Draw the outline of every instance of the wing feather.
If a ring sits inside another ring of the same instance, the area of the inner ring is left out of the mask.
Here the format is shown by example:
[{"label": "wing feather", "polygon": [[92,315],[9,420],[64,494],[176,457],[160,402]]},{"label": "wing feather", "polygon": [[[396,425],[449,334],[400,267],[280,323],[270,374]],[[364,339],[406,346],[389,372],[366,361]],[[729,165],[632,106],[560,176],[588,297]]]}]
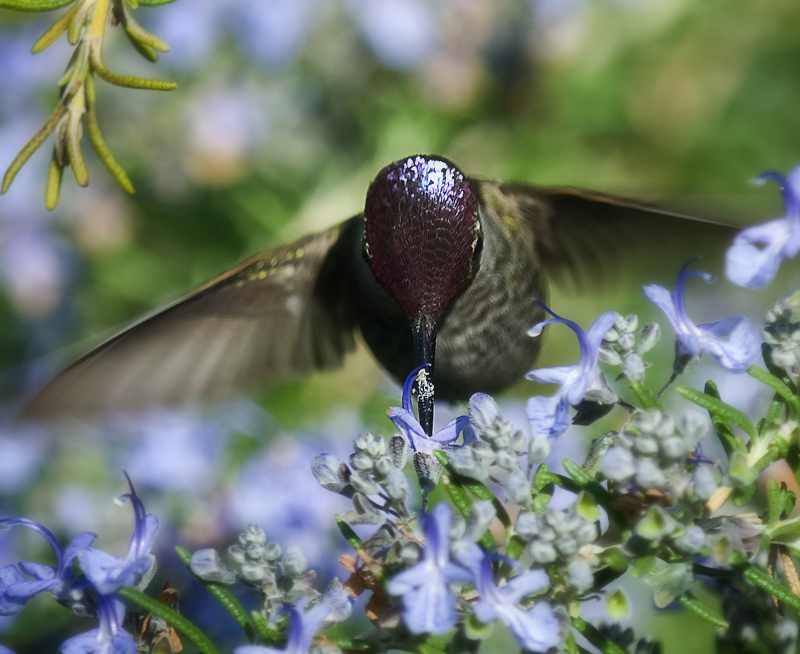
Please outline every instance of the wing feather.
[{"label": "wing feather", "polygon": [[570,187],[541,187],[517,183],[500,184],[500,190],[511,205],[516,207],[518,217],[534,234],[537,255],[548,274],[558,281],[571,281],[580,284],[595,283],[611,276],[617,277],[621,269],[668,267],[671,276],[691,257],[697,255],[719,259],[739,228],[724,223],[686,215],[626,198]]},{"label": "wing feather", "polygon": [[37,418],[67,414],[78,415],[136,409],[150,405],[184,405],[220,398],[263,382],[278,383],[312,370],[337,366],[354,346],[355,319],[348,307],[349,290],[348,266],[337,258],[351,251],[346,244],[335,247],[342,234],[356,234],[360,216],[334,228],[254,256],[174,302],[147,315],[96,347],[54,378],[33,397],[23,411],[27,417]]}]

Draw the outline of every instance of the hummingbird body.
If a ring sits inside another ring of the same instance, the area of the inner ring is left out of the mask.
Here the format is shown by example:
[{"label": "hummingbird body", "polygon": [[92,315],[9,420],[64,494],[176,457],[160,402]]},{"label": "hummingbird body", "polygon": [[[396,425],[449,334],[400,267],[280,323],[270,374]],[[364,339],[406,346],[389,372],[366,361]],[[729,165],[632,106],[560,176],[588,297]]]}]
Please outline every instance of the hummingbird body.
[{"label": "hummingbird body", "polygon": [[[533,366],[542,342],[527,335],[527,330],[545,317],[537,301],[546,301],[548,280],[569,278],[611,267],[612,280],[622,264],[637,264],[630,252],[664,251],[667,241],[684,245],[673,262],[677,265],[696,252],[700,243],[723,243],[734,231],[726,226],[687,218],[621,198],[564,187],[540,187],[465,177],[452,163],[439,157],[417,156],[396,161],[380,171],[368,189],[364,213],[330,229],[256,255],[176,301],[143,318],[90,351],[45,385],[25,406],[24,415],[35,418],[137,409],[150,405],[186,404],[220,397],[260,382],[275,383],[309,371],[337,366],[355,345],[354,334],[359,331],[380,364],[401,383],[416,366],[429,364],[437,399],[464,400],[475,392],[498,392],[518,380]],[[420,408],[422,425],[431,431],[433,399]]]}]

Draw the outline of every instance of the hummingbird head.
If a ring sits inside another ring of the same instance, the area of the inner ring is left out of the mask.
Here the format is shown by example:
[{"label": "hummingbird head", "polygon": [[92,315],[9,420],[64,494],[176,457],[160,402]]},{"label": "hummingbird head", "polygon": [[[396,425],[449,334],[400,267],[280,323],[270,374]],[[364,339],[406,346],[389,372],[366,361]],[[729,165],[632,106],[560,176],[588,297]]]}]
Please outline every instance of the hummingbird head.
[{"label": "hummingbird head", "polygon": [[378,282],[399,305],[412,323],[423,319],[435,328],[448,304],[463,290],[470,276],[480,235],[476,200],[464,175],[452,164],[444,159],[426,156],[415,156],[394,162],[379,172],[368,190],[365,208],[365,251],[370,266]]},{"label": "hummingbird head", "polygon": [[437,157],[415,156],[394,162],[380,171],[368,189],[365,207],[365,254],[376,280],[399,305],[409,320],[412,332],[415,366],[425,366],[425,392],[420,388],[420,422],[429,436],[433,431],[433,369],[437,327],[446,308],[464,289],[470,280],[481,237],[476,200],[464,175],[450,162]]}]

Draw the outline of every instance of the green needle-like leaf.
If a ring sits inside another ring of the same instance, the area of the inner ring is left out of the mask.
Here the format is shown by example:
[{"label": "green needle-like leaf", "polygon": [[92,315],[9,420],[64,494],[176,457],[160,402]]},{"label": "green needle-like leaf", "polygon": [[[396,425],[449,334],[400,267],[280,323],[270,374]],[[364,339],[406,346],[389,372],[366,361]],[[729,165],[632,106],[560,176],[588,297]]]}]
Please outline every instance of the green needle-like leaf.
[{"label": "green needle-like leaf", "polygon": [[63,167],[59,165],[55,155],[54,155],[49,168],[46,189],[46,208],[51,211],[55,209],[59,196],[63,171]]},{"label": "green needle-like leaf", "polygon": [[574,617],[571,621],[573,627],[585,637],[593,645],[605,654],[626,654],[625,651],[591,624],[578,617]]},{"label": "green needle-like leaf", "polygon": [[0,0],[0,8],[6,8],[21,11],[37,12],[54,10],[65,6],[76,0]]},{"label": "green needle-like leaf", "polygon": [[218,654],[217,650],[213,644],[197,626],[175,610],[135,589],[128,587],[123,587],[118,590],[118,594],[128,599],[153,614],[163,619],[197,646],[203,654]]},{"label": "green needle-like leaf", "polygon": [[81,7],[81,3],[75,3],[72,7],[54,22],[52,26],[45,31],[33,45],[31,51],[34,54],[41,52],[57,40],[60,36],[68,27],[71,21]]},{"label": "green needle-like leaf", "polygon": [[796,414],[800,414],[800,400],[784,382],[766,370],[755,365],[751,365],[747,370],[748,374],[771,388],[791,405]]},{"label": "green needle-like leaf", "polygon": [[348,523],[338,515],[334,518],[341,533],[350,546],[356,551],[363,547],[363,542],[357,535]]},{"label": "green needle-like leaf", "polygon": [[640,382],[631,382],[631,388],[638,400],[644,410],[660,409],[661,407],[657,397],[653,391],[645,386]]},{"label": "green needle-like leaf", "polygon": [[709,607],[697,599],[690,593],[685,593],[678,598],[678,601],[686,608],[705,620],[716,626],[728,629],[729,625],[727,621]]},{"label": "green needle-like leaf", "polygon": [[783,511],[784,501],[784,496],[779,485],[775,479],[770,479],[768,486],[768,524],[773,524],[779,520]]},{"label": "green needle-like leaf", "polygon": [[450,464],[449,457],[443,452],[436,450],[434,452],[437,461],[447,469],[451,476],[451,480],[456,484],[464,488],[478,499],[491,502],[495,508],[497,516],[506,529],[510,527],[512,523],[511,519],[503,504],[495,496],[490,489],[480,482],[476,480],[461,476],[454,472]]},{"label": "green needle-like leaf", "polygon": [[268,619],[264,615],[257,611],[253,611],[251,614],[251,618],[261,642],[261,644],[271,646],[278,644],[280,634],[278,629],[270,623]]},{"label": "green needle-like leaf", "polygon": [[[465,518],[469,517],[472,505],[472,501],[463,486],[455,481],[448,475],[443,475],[441,479],[446,491],[456,507],[462,514]],[[479,542],[486,550],[494,549],[495,544],[491,534],[487,531],[482,536]]]},{"label": "green needle-like leaf", "polygon": [[747,562],[736,567],[746,578],[779,600],[788,604],[797,611],[800,611],[800,597],[784,586],[756,568]]},{"label": "green needle-like leaf", "polygon": [[66,111],[66,106],[60,103],[53,112],[48,120],[45,124],[34,136],[19,153],[12,162],[5,174],[2,185],[0,188],[0,194],[5,193],[9,187],[16,175],[24,164],[36,150],[37,150],[47,137],[55,128],[59,121]]},{"label": "green needle-like leaf", "polygon": [[[200,581],[213,597],[215,597],[241,627],[247,636],[251,643],[255,642],[256,636],[255,629],[248,616],[245,610],[239,602],[227,588],[220,584],[206,581]],[[184,548],[176,546],[175,550],[179,558],[189,568],[192,556],[190,552]]]},{"label": "green needle-like leaf", "polygon": [[82,2],[81,5],[80,10],[75,14],[70,22],[68,30],[68,42],[73,45],[76,45],[80,40],[83,26],[84,26],[90,9],[93,5],[88,2]]},{"label": "green needle-like leaf", "polygon": [[561,460],[566,471],[579,486],[583,487],[595,481],[595,479],[585,470],[578,464],[566,458]]},{"label": "green needle-like leaf", "polygon": [[107,70],[100,57],[96,49],[92,48],[90,51],[90,60],[93,70],[104,80],[112,84],[124,87],[166,91],[173,90],[178,87],[176,83],[159,80],[142,78],[131,76],[124,76],[118,75]]},{"label": "green needle-like leaf", "polygon": [[94,86],[93,77],[90,73],[86,79],[87,107],[85,118],[86,127],[90,140],[99,156],[119,184],[129,193],[134,193],[134,188],[126,172],[114,157],[104,140],[96,116],[96,107],[94,101]]},{"label": "green needle-like leaf", "polygon": [[677,386],[676,391],[691,401],[712,413],[721,417],[741,427],[751,438],[755,440],[757,436],[755,428],[747,417],[742,412],[712,396],[694,389],[684,386]]},{"label": "green needle-like leaf", "polygon": [[168,52],[169,48],[168,44],[164,41],[146,30],[137,22],[126,8],[124,8],[124,26],[127,33],[134,43],[140,43],[155,51]]},{"label": "green needle-like leaf", "polygon": [[[86,106],[75,109],[71,107],[68,116],[66,133],[66,140],[69,162],[75,176],[76,182],[81,186],[85,187],[89,184],[88,171],[82,153],[80,145],[81,133],[81,120]],[[81,95],[79,105],[84,103]],[[73,101],[79,100],[77,96]]]}]

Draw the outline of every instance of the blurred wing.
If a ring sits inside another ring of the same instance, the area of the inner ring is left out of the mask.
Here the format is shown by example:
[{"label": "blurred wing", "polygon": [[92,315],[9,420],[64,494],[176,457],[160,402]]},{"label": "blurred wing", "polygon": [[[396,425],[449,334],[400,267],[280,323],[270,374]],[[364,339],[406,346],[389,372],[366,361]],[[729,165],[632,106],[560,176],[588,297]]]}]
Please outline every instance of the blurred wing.
[{"label": "blurred wing", "polygon": [[670,281],[676,275],[681,265],[694,256],[703,256],[702,268],[716,267],[739,228],[713,221],[683,215],[628,199],[591,191],[566,187],[538,187],[521,184],[500,184],[500,191],[516,210],[511,212],[533,230],[536,252],[548,274],[558,281],[568,280],[580,283],[595,283],[611,276],[617,277],[622,270],[629,271],[667,267]]},{"label": "blurred wing", "polygon": [[36,418],[66,414],[77,415],[136,409],[152,405],[184,405],[221,397],[262,382],[277,383],[298,374],[339,365],[345,353],[353,349],[355,320],[349,307],[348,263],[339,259],[352,251],[339,235],[352,235],[360,216],[334,228],[254,256],[178,300],[141,319],[92,350],[53,379],[34,396],[23,411],[25,417]]}]

